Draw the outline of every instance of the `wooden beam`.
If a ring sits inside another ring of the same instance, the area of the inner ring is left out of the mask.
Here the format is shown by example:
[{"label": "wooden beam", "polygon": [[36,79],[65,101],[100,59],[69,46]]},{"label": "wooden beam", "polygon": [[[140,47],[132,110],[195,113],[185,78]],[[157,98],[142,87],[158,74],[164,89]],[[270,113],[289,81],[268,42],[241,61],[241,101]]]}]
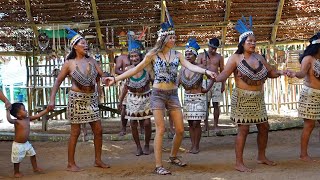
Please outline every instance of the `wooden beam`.
[{"label": "wooden beam", "polygon": [[101,29],[100,25],[99,18],[97,10],[96,2],[95,0],[91,0],[91,5],[93,12],[93,14],[95,22],[96,30],[98,36],[100,47],[101,49],[105,50],[105,44],[102,37]]},{"label": "wooden beam", "polygon": [[165,13],[166,5],[166,1],[165,0],[161,0],[161,14],[160,21],[161,23],[165,22],[165,18],[166,16],[165,15],[166,11]]},{"label": "wooden beam", "polygon": [[38,46],[38,39],[39,33],[37,27],[34,22],[33,15],[32,17],[31,11],[30,0],[25,0],[25,7],[27,16],[30,22],[31,27],[35,36],[35,46],[39,47]]},{"label": "wooden beam", "polygon": [[[227,24],[229,19],[231,7],[231,0],[226,0],[226,6],[224,20],[224,24]],[[224,47],[226,39],[227,30],[227,26],[224,26],[222,29],[222,40],[221,38],[222,43],[222,47]]]},{"label": "wooden beam", "polygon": [[278,6],[276,17],[274,23],[273,29],[272,30],[271,39],[271,43],[274,44],[275,44],[276,40],[276,37],[279,23],[281,19],[283,7],[284,5],[284,0],[280,0]]}]

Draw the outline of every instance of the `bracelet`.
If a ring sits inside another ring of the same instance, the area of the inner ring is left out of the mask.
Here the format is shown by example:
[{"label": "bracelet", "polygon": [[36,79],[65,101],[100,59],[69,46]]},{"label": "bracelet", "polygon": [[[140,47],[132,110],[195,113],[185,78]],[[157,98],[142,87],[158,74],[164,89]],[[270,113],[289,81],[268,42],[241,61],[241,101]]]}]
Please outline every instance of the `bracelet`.
[{"label": "bracelet", "polygon": [[207,71],[205,68],[204,74],[207,75],[206,71]]},{"label": "bracelet", "polygon": [[113,75],[114,81],[115,84],[116,82],[115,75],[114,77]]}]

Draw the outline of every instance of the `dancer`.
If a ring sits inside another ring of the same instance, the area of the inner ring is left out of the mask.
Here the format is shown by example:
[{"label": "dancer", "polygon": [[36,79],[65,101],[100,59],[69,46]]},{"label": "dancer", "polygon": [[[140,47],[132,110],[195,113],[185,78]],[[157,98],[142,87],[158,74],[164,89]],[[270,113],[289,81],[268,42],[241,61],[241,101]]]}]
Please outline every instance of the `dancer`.
[{"label": "dancer", "polygon": [[[201,120],[205,120],[207,116],[207,101],[205,93],[209,91],[212,86],[214,81],[210,81],[206,89],[202,88],[203,74],[193,72],[186,68],[182,67],[179,73],[179,81],[185,89],[183,112],[183,116],[185,120],[188,120],[190,137],[192,145],[189,152],[195,154],[199,153],[199,145],[201,137]],[[196,63],[196,59],[198,54],[197,52],[200,48],[195,39],[189,39],[189,40],[186,46],[185,55],[186,60],[195,65],[201,67],[205,66]]]},{"label": "dancer", "polygon": [[305,50],[303,54],[299,59],[299,61],[301,64],[301,68],[299,72],[287,71],[287,75],[290,77],[304,78],[304,84],[300,95],[298,112],[298,116],[304,120],[304,126],[301,137],[301,142],[300,159],[307,162],[315,161],[308,155],[308,145],[311,134],[315,126],[315,120],[320,120],[320,31],[310,39],[310,44]]},{"label": "dancer", "polygon": [[156,165],[155,173],[162,175],[171,174],[171,172],[163,167],[162,162],[162,145],[165,128],[164,115],[166,109],[170,112],[169,114],[175,126],[175,135],[173,140],[173,144],[168,162],[181,167],[187,165],[177,157],[178,151],[183,138],[184,128],[181,106],[179,101],[177,89],[177,74],[179,63],[189,69],[196,72],[206,74],[214,78],[214,73],[208,70],[196,66],[185,60],[182,54],[172,49],[174,47],[176,38],[172,20],[167,11],[166,12],[168,22],[161,23],[161,28],[158,32],[158,38],[155,47],[148,52],[145,57],[144,60],[135,67],[116,77],[109,77],[105,78],[106,85],[111,85],[118,81],[125,79],[143,70],[146,66],[152,64],[155,76],[152,90],[151,101],[151,107],[155,119],[156,131],[156,135],[154,141],[154,149]]},{"label": "dancer", "polygon": [[[151,79],[149,73],[145,68],[142,71],[129,78],[124,85],[122,96],[120,98],[120,107],[122,103],[125,96],[127,96],[126,114],[125,118],[130,120],[132,135],[137,147],[136,156],[139,156],[144,154],[146,155],[150,154],[149,144],[151,136],[151,122],[152,112],[150,108],[150,101],[151,91],[150,87],[151,83]],[[129,58],[132,65],[127,67],[128,70],[133,68],[139,64],[143,60],[142,53],[139,51],[142,49],[142,45],[139,41],[129,38],[128,42],[128,46]],[[145,144],[143,150],[140,143],[138,128],[138,120],[140,124],[144,124]]]},{"label": "dancer", "polygon": [[[13,103],[11,109],[7,109],[6,113],[7,119],[11,124],[14,124],[15,130],[15,137],[12,146],[11,162],[14,163],[14,177],[18,178],[23,176],[19,169],[20,165],[25,156],[30,156],[30,159],[33,169],[34,172],[40,172],[44,171],[42,169],[38,167],[36,159],[36,154],[34,149],[28,140],[30,132],[30,121],[36,120],[49,112],[48,108],[33,116],[29,117],[24,105],[21,103]],[[12,119],[10,115],[10,114],[16,118],[18,119]]]},{"label": "dancer", "polygon": [[55,106],[56,94],[63,80],[69,75],[72,79],[72,85],[68,95],[67,117],[71,124],[71,128],[68,149],[68,161],[67,170],[75,172],[82,170],[76,165],[74,158],[77,141],[81,131],[80,125],[86,123],[90,124],[94,136],[95,158],[94,166],[108,169],[109,165],[103,163],[101,159],[102,143],[102,134],[101,119],[99,115],[98,100],[98,94],[96,90],[97,83],[97,79],[105,75],[95,60],[87,55],[89,48],[85,39],[74,31],[68,28],[67,29],[68,34],[67,36],[70,40],[71,51],[62,67],[61,71],[56,80],[51,92],[50,101],[48,106],[49,110],[53,110]]},{"label": "dancer", "polygon": [[236,160],[235,169],[242,172],[250,172],[253,170],[244,165],[243,158],[243,152],[250,125],[256,124],[258,131],[257,141],[258,147],[258,153],[257,162],[262,164],[273,165],[277,164],[267,158],[265,152],[267,146],[269,126],[267,114],[264,99],[264,94],[263,87],[264,83],[267,78],[276,78],[283,74],[283,72],[272,69],[271,67],[261,55],[255,53],[256,43],[256,39],[251,29],[252,27],[252,17],[250,16],[248,26],[244,17],[242,19],[238,20],[235,28],[240,34],[238,48],[236,52],[229,59],[225,67],[224,71],[221,72],[216,79],[216,81],[221,82],[225,81],[233,72],[236,86],[232,93],[231,108],[231,120],[235,122],[238,126],[238,133],[236,139],[235,146]]}]

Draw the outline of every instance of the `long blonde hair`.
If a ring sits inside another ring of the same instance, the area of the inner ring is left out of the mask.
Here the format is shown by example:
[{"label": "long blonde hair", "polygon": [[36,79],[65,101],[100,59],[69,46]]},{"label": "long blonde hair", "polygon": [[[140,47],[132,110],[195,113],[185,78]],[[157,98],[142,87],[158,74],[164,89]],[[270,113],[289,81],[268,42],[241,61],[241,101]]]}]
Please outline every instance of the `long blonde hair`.
[{"label": "long blonde hair", "polygon": [[154,47],[154,48],[151,49],[148,53],[148,55],[152,55],[151,56],[155,55],[163,50],[166,44],[169,40],[169,36],[171,35],[166,34],[168,35],[162,35],[158,41],[156,43]]}]

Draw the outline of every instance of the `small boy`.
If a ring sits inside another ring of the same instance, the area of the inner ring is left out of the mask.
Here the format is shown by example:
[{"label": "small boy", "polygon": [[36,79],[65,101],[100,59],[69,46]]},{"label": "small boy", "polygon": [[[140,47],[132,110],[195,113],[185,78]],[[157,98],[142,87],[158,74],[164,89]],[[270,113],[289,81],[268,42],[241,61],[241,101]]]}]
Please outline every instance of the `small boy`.
[{"label": "small boy", "polygon": [[[34,149],[30,143],[29,143],[28,139],[30,131],[30,121],[34,120],[44,115],[49,112],[48,109],[46,109],[37,114],[33,116],[29,117],[24,105],[21,103],[13,103],[11,107],[11,109],[7,109],[7,117],[8,121],[12,124],[14,124],[15,130],[15,136],[12,148],[11,160],[13,164],[14,162],[14,176],[17,177],[22,177],[22,175],[19,170],[19,166],[21,161],[22,161],[25,156],[30,156],[31,163],[33,167],[33,171],[36,172],[40,172],[43,170],[37,166],[36,158],[36,154]],[[11,119],[11,118],[10,114],[16,118],[18,119]]]}]

